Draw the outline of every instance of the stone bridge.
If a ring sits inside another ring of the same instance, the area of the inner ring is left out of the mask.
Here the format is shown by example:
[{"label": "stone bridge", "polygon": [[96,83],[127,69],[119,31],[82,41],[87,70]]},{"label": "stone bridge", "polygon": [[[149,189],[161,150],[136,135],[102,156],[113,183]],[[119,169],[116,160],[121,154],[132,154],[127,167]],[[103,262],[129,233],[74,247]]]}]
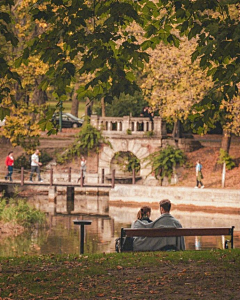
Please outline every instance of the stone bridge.
[{"label": "stone bridge", "polygon": [[150,180],[155,180],[153,176],[149,176],[151,169],[144,160],[148,155],[163,146],[164,141],[167,137],[166,127],[164,121],[159,117],[154,117],[152,121],[148,118],[144,117],[133,117],[129,116],[119,117],[100,117],[96,115],[91,115],[91,124],[98,129],[102,130],[104,136],[108,138],[112,146],[104,145],[98,157],[98,178],[91,177],[91,182],[95,181],[98,182],[101,177],[102,169],[104,169],[106,179],[110,174],[114,168],[116,171],[116,179],[119,176],[126,177],[114,163],[114,157],[117,152],[130,152],[136,156],[140,161],[141,168],[140,170],[139,177],[143,183]]}]

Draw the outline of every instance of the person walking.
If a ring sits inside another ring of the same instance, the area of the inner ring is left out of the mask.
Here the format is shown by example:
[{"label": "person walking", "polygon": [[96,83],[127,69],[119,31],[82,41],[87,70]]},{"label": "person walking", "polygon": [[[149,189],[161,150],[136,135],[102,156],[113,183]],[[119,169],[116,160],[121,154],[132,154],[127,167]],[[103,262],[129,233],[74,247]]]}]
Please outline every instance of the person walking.
[{"label": "person walking", "polygon": [[83,184],[85,179],[86,173],[86,165],[87,161],[85,160],[84,156],[81,157],[80,168],[80,177],[79,177],[77,182],[79,182],[81,178],[82,175],[83,177]]},{"label": "person walking", "polygon": [[42,178],[41,180],[40,171],[40,167],[42,164],[43,163],[39,162],[39,155],[40,153],[38,149],[37,149],[31,157],[31,167],[30,182],[32,182],[33,173],[35,173],[35,171],[38,176],[38,180],[39,182],[43,182]]},{"label": "person walking", "polygon": [[199,188],[199,184],[201,188],[204,188],[204,186],[202,182],[203,177],[202,172],[202,166],[200,162],[200,161],[199,159],[196,163],[196,184],[195,188]]},{"label": "person walking", "polygon": [[13,169],[14,162],[13,151],[11,151],[7,154],[9,155],[6,157],[5,163],[7,170],[6,177],[5,175],[5,180],[7,180],[9,176],[9,180],[12,181],[12,177]]}]

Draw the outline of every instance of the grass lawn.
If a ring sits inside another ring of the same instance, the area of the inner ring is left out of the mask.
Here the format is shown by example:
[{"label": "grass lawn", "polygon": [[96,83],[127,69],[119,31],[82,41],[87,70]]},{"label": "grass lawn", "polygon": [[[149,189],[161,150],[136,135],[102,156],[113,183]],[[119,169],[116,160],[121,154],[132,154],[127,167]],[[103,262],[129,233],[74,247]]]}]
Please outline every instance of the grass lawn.
[{"label": "grass lawn", "polygon": [[[63,111],[67,113],[70,113],[71,111],[72,102],[70,101],[63,101],[63,106],[64,110]],[[78,117],[81,117],[85,112],[85,102],[79,102]],[[54,107],[58,104],[57,103],[56,101],[50,101],[47,103],[51,106],[49,107]]]},{"label": "grass lawn", "polygon": [[0,258],[0,299],[169,299],[240,299],[240,283],[239,279],[240,257],[240,248],[231,250],[192,251],[176,252],[115,253],[97,255],[67,256],[59,256],[55,255],[43,256],[7,258]]}]

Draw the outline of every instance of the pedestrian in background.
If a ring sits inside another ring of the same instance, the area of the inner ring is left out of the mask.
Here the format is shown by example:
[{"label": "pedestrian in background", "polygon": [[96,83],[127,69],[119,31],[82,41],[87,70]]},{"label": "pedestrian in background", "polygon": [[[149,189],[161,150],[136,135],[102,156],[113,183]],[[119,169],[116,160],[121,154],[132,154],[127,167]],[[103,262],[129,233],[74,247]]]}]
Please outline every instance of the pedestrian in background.
[{"label": "pedestrian in background", "polygon": [[38,149],[37,149],[31,157],[31,168],[30,181],[32,182],[33,173],[35,173],[36,172],[38,176],[38,180],[39,182],[43,182],[40,175],[40,167],[42,164],[43,163],[39,162],[39,153],[40,153]]},{"label": "pedestrian in background", "polygon": [[80,168],[80,176],[77,182],[79,182],[81,178],[82,175],[83,177],[83,184],[85,179],[86,173],[86,165],[87,161],[85,160],[84,156],[81,157]]},{"label": "pedestrian in background", "polygon": [[199,159],[196,163],[196,184],[195,188],[200,188],[198,187],[204,188],[204,186],[202,182],[203,177],[202,170],[202,166]]},{"label": "pedestrian in background", "polygon": [[9,180],[12,181],[12,177],[13,169],[14,162],[13,151],[10,151],[8,154],[7,158],[6,156],[5,164],[7,169],[7,173],[5,177],[5,180],[7,180],[9,176]]}]

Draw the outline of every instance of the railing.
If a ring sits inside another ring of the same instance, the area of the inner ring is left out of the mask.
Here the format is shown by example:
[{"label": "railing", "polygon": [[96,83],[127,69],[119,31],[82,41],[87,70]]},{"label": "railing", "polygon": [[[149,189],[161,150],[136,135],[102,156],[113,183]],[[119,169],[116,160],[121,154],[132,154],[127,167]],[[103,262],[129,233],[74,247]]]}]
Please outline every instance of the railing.
[{"label": "railing", "polygon": [[[78,169],[72,169],[70,166],[69,168],[60,172],[65,174],[65,180],[64,182],[79,184],[80,187],[84,187],[86,185],[91,185],[90,183],[84,184],[83,169],[80,174]],[[28,170],[21,167],[21,169],[14,168],[12,176],[12,180],[11,183],[20,183],[22,187],[25,184],[37,184],[37,182],[30,182],[30,178],[31,170]],[[61,181],[57,180],[57,183],[54,180],[55,175],[53,168],[47,169],[41,168],[41,178],[43,175],[43,183],[39,182],[40,186],[42,184],[52,186],[58,184],[61,185]],[[9,183],[9,177],[6,181],[4,179],[8,172],[0,171],[0,182],[3,186],[3,183]],[[111,179],[111,187],[114,188],[116,179],[115,170],[114,168],[110,173]],[[109,177],[109,175],[105,175],[105,171],[106,170],[102,169],[100,181],[100,184],[104,185],[105,179]],[[135,170],[133,170],[132,175],[132,184],[135,184],[136,178]],[[34,172],[33,178],[38,175]],[[99,184],[92,184],[92,186],[98,186]]]},{"label": "railing", "polygon": [[155,117],[151,120],[150,118],[142,117],[132,117],[128,116],[120,117],[102,117],[95,115],[91,115],[91,124],[98,129],[103,131],[104,134],[109,135],[115,135],[115,134],[119,135],[123,134],[136,135],[140,136],[149,133],[147,132],[152,132],[154,136],[158,136],[165,137],[167,136],[166,128],[165,124],[160,117]]}]

